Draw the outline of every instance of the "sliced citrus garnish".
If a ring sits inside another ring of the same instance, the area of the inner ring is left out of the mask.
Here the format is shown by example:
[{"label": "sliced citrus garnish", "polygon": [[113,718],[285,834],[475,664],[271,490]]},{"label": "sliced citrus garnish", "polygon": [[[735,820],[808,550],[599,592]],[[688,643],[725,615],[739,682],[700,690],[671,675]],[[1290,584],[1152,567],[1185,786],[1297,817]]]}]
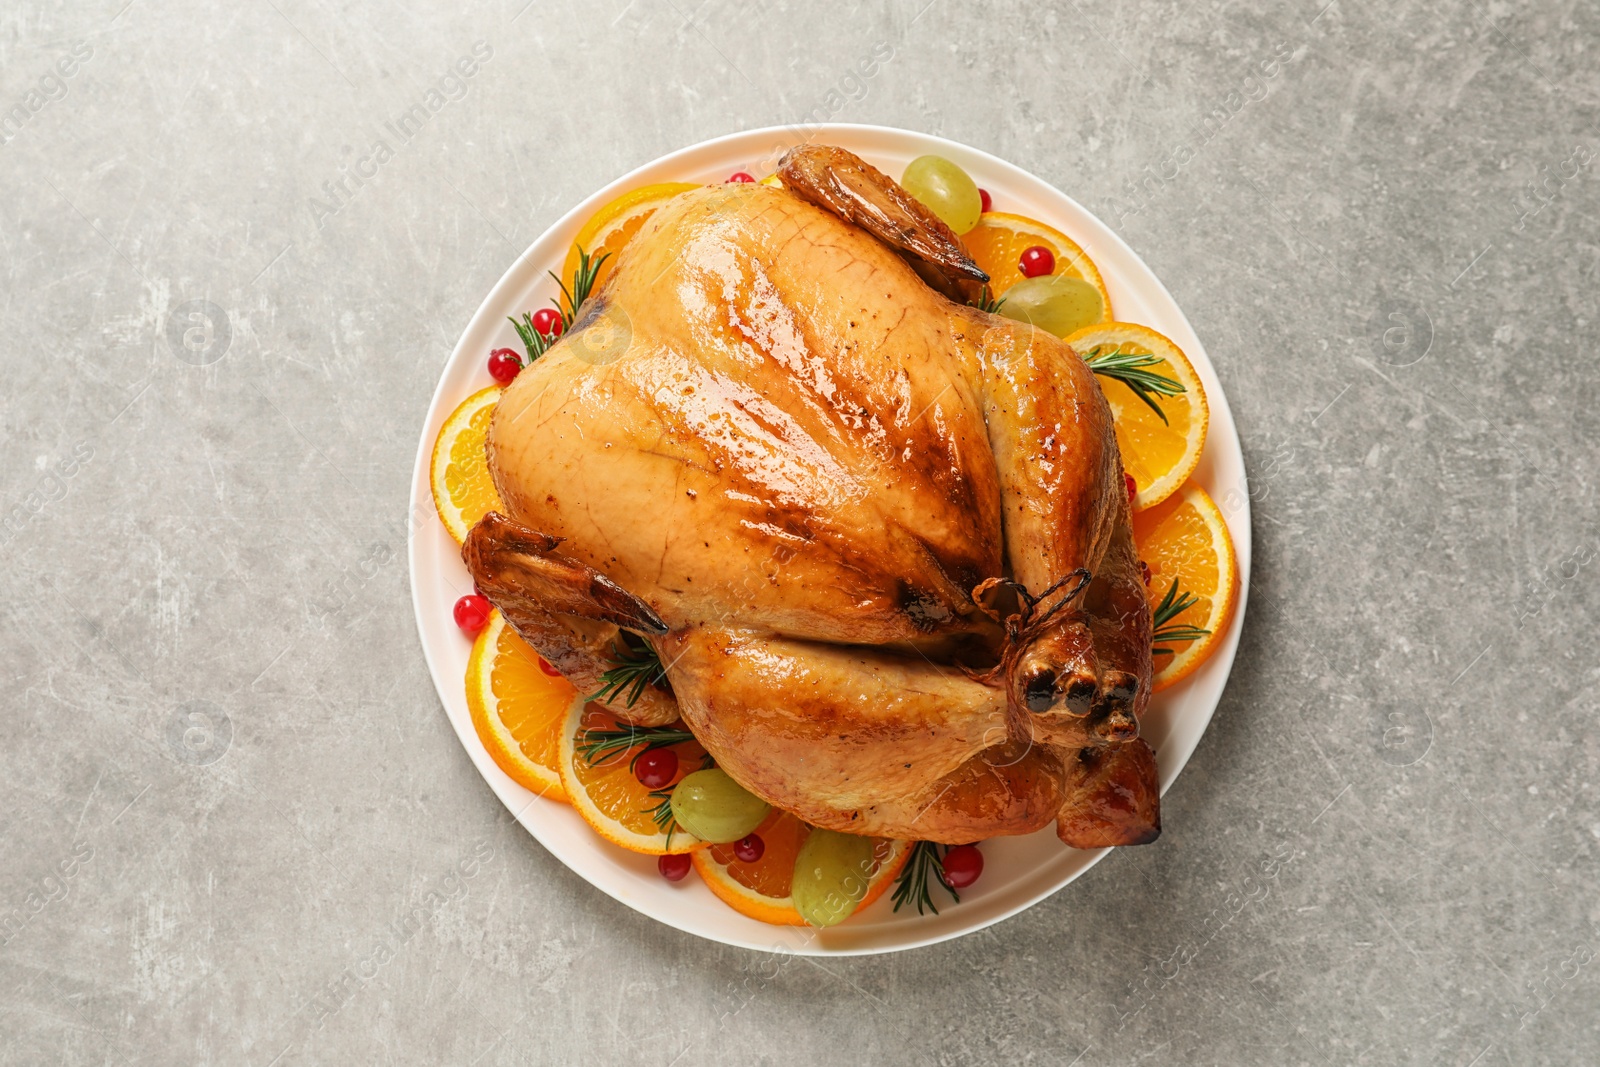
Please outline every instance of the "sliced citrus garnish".
[{"label": "sliced citrus garnish", "polygon": [[504,510],[488,469],[485,447],[489,426],[503,387],[491,386],[470,396],[455,409],[442,425],[432,453],[430,480],[432,493],[437,513],[457,545],[461,545],[471,528],[490,510]]},{"label": "sliced citrus garnish", "polygon": [[975,228],[960,237],[974,261],[990,276],[990,290],[994,297],[1003,297],[1005,291],[1024,278],[1019,263],[1022,252],[1033,246],[1043,246],[1051,251],[1055,262],[1052,274],[1080,278],[1092,284],[1102,297],[1102,322],[1112,319],[1111,299],[1098,270],[1081,247],[1064,234],[1041,222],[1024,216],[1002,212],[985,212]]},{"label": "sliced citrus garnish", "polygon": [[1172,396],[1148,394],[1161,413],[1156,413],[1125,381],[1099,372],[1096,377],[1113,412],[1115,431],[1125,470],[1133,477],[1136,489],[1135,510],[1151,507],[1174,494],[1197,466],[1207,435],[1209,411],[1204,389],[1192,365],[1175,343],[1156,331],[1137,324],[1107,322],[1085,328],[1068,336],[1067,341],[1092,367],[1099,359],[1133,356],[1152,356],[1159,362],[1133,370],[1177,381],[1184,391]]},{"label": "sliced citrus garnish", "polygon": [[[692,863],[713,894],[743,915],[773,925],[806,925],[790,896],[796,856],[811,828],[792,814],[775,809],[755,832],[765,846],[760,858],[750,863],[737,858],[734,844],[717,844],[691,854]],[[911,849],[909,842],[875,839],[873,855],[876,863],[870,877],[867,893],[855,910],[861,911],[886,892],[908,860]]]},{"label": "sliced citrus garnish", "polygon": [[561,727],[579,696],[573,686],[550,667],[506,622],[497,609],[474,642],[466,674],[466,696],[474,727],[495,763],[521,786],[548,798],[564,802],[568,799],[556,766]]},{"label": "sliced citrus garnish", "polygon": [[[1228,624],[1236,598],[1237,566],[1231,537],[1220,510],[1205,491],[1189,481],[1177,494],[1157,506],[1134,513],[1133,532],[1138,554],[1152,572],[1147,594],[1153,611],[1165,601],[1176,608],[1192,597],[1190,605],[1158,622],[1154,644],[1154,691],[1165,689],[1191,674],[1214,650]],[[1171,635],[1190,634],[1188,638],[1162,637],[1163,631]]]},{"label": "sliced citrus garnish", "polygon": [[[685,775],[701,768],[705,750],[692,739],[667,746],[678,756],[678,770],[671,782],[654,791],[642,784],[634,772],[632,760],[644,750],[643,740],[636,746],[614,749],[590,762],[581,749],[585,742],[632,730],[598,704],[574,702],[561,728],[557,763],[568,798],[583,819],[604,839],[632,851],[655,855],[683,853],[706,847],[706,843],[676,825],[666,805],[672,789]],[[656,811],[665,813],[659,820]]]},{"label": "sliced citrus garnish", "polygon": [[561,279],[568,284],[579,264],[579,248],[592,258],[608,252],[611,256],[599,267],[594,286],[596,291],[608,276],[614,264],[616,255],[641,228],[655,210],[668,200],[686,191],[701,187],[695,183],[668,182],[649,185],[623,194],[601,208],[587,221],[575,238],[562,270]]}]

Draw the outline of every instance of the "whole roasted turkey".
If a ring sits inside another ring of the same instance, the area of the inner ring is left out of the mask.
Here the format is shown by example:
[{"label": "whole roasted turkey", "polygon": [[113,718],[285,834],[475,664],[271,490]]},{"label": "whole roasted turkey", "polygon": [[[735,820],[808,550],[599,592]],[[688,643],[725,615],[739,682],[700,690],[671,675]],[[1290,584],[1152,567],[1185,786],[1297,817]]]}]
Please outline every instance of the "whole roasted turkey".
[{"label": "whole roasted turkey", "polygon": [[802,146],[783,157],[779,186],[734,183],[686,192],[655,211],[564,337],[508,387],[493,418],[487,458],[507,514],[491,513],[470,532],[463,554],[474,581],[519,633],[582,690],[592,692],[627,642],[654,647],[667,678],[630,707],[616,697],[610,710],[642,726],[683,720],[723,769],[754,794],[818,827],[904,839],[961,842],[1035,831],[1055,820],[1060,839],[1078,848],[1147,842],[1159,835],[1159,792],[1153,752],[1137,733],[1151,682],[1151,616],[1131,538],[1129,505],[1109,409],[1086,363],[1054,335],[958,302],[984,276],[949,229],[883,174],[839,148]]}]

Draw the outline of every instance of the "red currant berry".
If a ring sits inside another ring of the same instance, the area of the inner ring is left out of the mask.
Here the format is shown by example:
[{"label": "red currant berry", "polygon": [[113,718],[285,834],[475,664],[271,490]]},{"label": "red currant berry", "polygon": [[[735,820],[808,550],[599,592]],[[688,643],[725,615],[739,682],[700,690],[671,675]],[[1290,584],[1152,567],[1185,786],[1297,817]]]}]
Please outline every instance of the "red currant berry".
[{"label": "red currant berry", "polygon": [[727,179],[725,183],[752,183],[756,181],[753,176],[746,172],[739,171],[734,173]]},{"label": "red currant berry", "polygon": [[539,310],[532,315],[531,320],[533,328],[541,334],[549,338],[553,338],[559,336],[565,327],[560,314],[553,308],[546,307]]},{"label": "red currant berry", "polygon": [[561,672],[557,669],[541,656],[539,659],[539,666],[542,672],[551,677],[562,677]]},{"label": "red currant berry", "polygon": [[1137,494],[1137,488],[1135,480],[1132,475],[1124,472],[1125,486],[1130,505],[1132,504]]},{"label": "red currant berry", "polygon": [[984,863],[982,853],[974,844],[965,844],[949,847],[943,858],[943,881],[954,890],[968,887],[978,880],[982,872]]},{"label": "red currant berry", "polygon": [[493,379],[502,384],[508,384],[515,378],[522,368],[522,361],[515,351],[508,348],[499,348],[491,353],[488,360],[488,370]]},{"label": "red currant berry", "polygon": [[1029,278],[1052,274],[1055,266],[1055,258],[1051,250],[1043,246],[1036,245],[1026,248],[1019,257],[1019,270],[1025,277]]},{"label": "red currant berry", "polygon": [[733,850],[737,859],[746,863],[753,863],[759,860],[764,853],[764,841],[759,835],[752,833],[734,843]]},{"label": "red currant berry", "polygon": [[981,207],[981,211],[985,213],[992,211],[992,198],[990,193],[983,188],[979,188],[979,192]]},{"label": "red currant berry", "polygon": [[658,869],[663,878],[672,882],[678,882],[686,877],[691,867],[691,861],[689,856],[685,854],[663,855],[658,858]]},{"label": "red currant berry", "polygon": [[491,610],[490,602],[484,597],[474,594],[469,594],[458,599],[453,610],[454,621],[460,629],[469,635],[475,635],[485,627],[489,619]]},{"label": "red currant berry", "polygon": [[633,762],[633,771],[636,777],[646,788],[654,790],[666,787],[675,777],[679,768],[679,758],[675,752],[666,748],[648,749],[639,755]]}]

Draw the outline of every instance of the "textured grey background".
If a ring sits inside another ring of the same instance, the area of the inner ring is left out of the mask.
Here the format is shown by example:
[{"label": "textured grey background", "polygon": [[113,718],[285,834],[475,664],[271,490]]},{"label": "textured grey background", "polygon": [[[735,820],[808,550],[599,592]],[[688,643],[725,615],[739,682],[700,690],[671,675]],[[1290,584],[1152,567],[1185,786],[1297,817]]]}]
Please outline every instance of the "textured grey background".
[{"label": "textured grey background", "polygon": [[[1139,2],[828,4],[635,0],[630,4],[86,1],[0,12],[0,108],[23,107],[1,143],[0,556],[0,1060],[7,1064],[610,1063],[1472,1064],[1593,1063],[1600,1054],[1600,742],[1596,742],[1596,362],[1600,17],[1593,3]],[[1238,417],[1255,494],[1255,575],[1241,656],[1212,728],[1168,800],[1161,843],[1116,854],[1064,893],[984,934],[914,953],[855,960],[767,960],[674,933],[592,891],[509,822],[450,732],[419,653],[403,560],[404,511],[417,431],[443,360],[482,296],[529,239],[590,191],[637,164],[714,134],[811,118],[902,125],[981,146],[1044,177],[1104,215],[1164,278],[1208,345]],[[494,52],[465,88],[328,218],[310,203],[480,40]],[[850,71],[882,45],[894,53],[870,79]],[[58,83],[49,75],[74,48],[91,54]]]}]

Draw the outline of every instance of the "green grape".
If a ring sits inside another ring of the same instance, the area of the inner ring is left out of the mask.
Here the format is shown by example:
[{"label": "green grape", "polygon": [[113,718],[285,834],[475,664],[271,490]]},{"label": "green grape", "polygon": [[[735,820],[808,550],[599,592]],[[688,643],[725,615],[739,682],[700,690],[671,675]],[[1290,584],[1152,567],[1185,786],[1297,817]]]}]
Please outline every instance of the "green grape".
[{"label": "green grape", "polygon": [[794,906],[807,923],[816,927],[825,927],[837,924],[850,916],[866,895],[874,865],[874,842],[870,838],[814,828],[802,845],[796,857],[791,893]]},{"label": "green grape", "polygon": [[1025,279],[1007,289],[998,314],[1020,321],[1027,322],[1059,337],[1063,337],[1102,320],[1104,312],[1101,294],[1092,284],[1080,278],[1060,275],[1049,275]]},{"label": "green grape", "polygon": [[981,199],[976,183],[961,167],[946,159],[933,155],[924,155],[913,160],[907,167],[901,180],[902,187],[937,216],[958,235],[968,232],[979,222],[982,210]]},{"label": "green grape", "polygon": [[669,801],[675,819],[685,830],[705,841],[724,843],[737,841],[752,832],[768,815],[770,806],[746,790],[721,769],[709,769],[694,772],[684,777],[673,790]]}]

